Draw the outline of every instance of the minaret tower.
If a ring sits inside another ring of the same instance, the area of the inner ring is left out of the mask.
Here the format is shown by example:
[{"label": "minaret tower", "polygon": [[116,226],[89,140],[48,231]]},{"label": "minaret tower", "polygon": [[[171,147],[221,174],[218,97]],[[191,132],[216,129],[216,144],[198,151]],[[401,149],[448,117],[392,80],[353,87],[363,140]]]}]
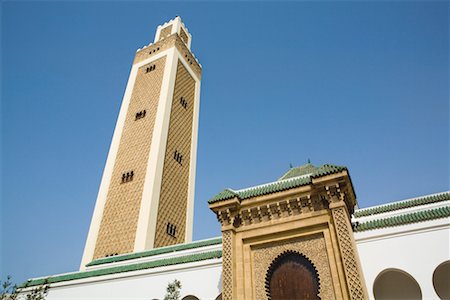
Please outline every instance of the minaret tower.
[{"label": "minaret tower", "polygon": [[148,249],[192,241],[194,187],[195,181],[201,66],[190,50],[192,37],[179,17],[157,27],[154,43],[137,50],[122,103],[100,186],[81,264],[81,268],[94,259],[119,254],[142,251]]}]

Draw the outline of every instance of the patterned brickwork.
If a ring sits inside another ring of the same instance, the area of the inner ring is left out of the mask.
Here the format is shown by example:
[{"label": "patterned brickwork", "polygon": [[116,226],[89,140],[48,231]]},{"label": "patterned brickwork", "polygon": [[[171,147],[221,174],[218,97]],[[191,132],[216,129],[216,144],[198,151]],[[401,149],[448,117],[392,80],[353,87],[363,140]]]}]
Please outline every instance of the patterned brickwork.
[{"label": "patterned brickwork", "polygon": [[181,29],[180,27],[180,36],[183,41],[187,44],[188,44],[188,40],[189,40],[188,36],[182,27]]},{"label": "patterned brickwork", "polygon": [[155,43],[136,52],[135,58],[133,64],[135,64],[155,55],[174,46],[176,38],[176,34],[173,35],[165,39],[159,41]]},{"label": "patterned brickwork", "polygon": [[[107,255],[133,252],[138,218],[152,137],[153,130],[160,93],[166,57],[139,68],[136,78],[125,121],[111,180],[93,258],[96,259]],[[132,170],[134,173],[133,180],[122,184],[122,174]],[[144,118],[136,120],[136,113],[145,109],[146,114]],[[148,66],[155,65],[156,69],[150,72],[146,72]]]},{"label": "patterned brickwork", "polygon": [[189,64],[191,68],[199,79],[201,78],[201,74],[202,70],[200,65],[199,65],[191,52],[187,47],[185,43],[181,40],[181,39],[177,34],[177,37],[175,41],[175,45],[181,54],[183,58]]},{"label": "patterned brickwork", "polygon": [[178,49],[183,58],[190,66],[193,71],[200,80],[201,78],[202,68],[196,60],[191,52],[187,47],[178,34],[174,34],[147,47],[138,51],[135,56],[134,63],[135,64],[142,61],[174,46]]},{"label": "patterned brickwork", "polygon": [[365,299],[365,295],[363,283],[355,251],[355,246],[350,234],[351,230],[348,218],[344,207],[339,207],[332,210],[337,233],[339,246],[344,265],[344,269],[347,283],[351,299],[356,300],[360,300]]},{"label": "patterned brickwork", "polygon": [[230,230],[222,232],[222,300],[233,300],[233,290],[232,292],[233,284],[232,276],[233,270],[232,247],[232,234]]},{"label": "patterned brickwork", "polygon": [[[195,92],[195,81],[180,61],[178,61],[173,100],[169,124],[169,129],[164,164],[157,218],[156,233],[154,247],[161,247],[185,242],[186,218],[189,181],[189,176],[193,119]],[[166,234],[166,229],[169,222],[176,226],[176,237]],[[174,157],[175,151],[182,155],[181,165]],[[185,108],[180,102],[181,97],[188,102]]]},{"label": "patterned brickwork", "polygon": [[170,25],[166,27],[161,30],[160,33],[159,40],[161,40],[171,35],[172,27],[172,25]]}]

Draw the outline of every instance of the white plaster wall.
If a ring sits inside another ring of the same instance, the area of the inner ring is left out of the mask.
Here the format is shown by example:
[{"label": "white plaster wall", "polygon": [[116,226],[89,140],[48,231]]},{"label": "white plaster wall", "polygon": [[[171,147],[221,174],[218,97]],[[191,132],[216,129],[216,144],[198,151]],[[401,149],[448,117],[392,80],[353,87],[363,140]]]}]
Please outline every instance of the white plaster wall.
[{"label": "white plaster wall", "polygon": [[433,273],[436,267],[443,262],[450,259],[450,219],[446,218],[420,223],[396,227],[392,229],[385,229],[356,233],[355,238],[369,295],[373,300],[373,286],[376,278],[384,269],[395,268],[400,269],[410,274],[418,283],[422,292],[423,299],[439,299],[434,289],[432,279]]},{"label": "white plaster wall", "polygon": [[163,299],[165,294],[167,285],[175,279],[179,280],[182,286],[181,293],[181,298],[187,295],[193,295],[201,299],[210,299],[214,300],[221,292],[221,259],[210,260],[208,264],[202,263],[193,263],[181,265],[175,268],[171,267],[153,269],[112,275],[106,276],[102,276],[102,280],[91,278],[84,280],[76,280],[58,285],[52,285],[46,300],[73,299],[140,299],[144,300]]}]

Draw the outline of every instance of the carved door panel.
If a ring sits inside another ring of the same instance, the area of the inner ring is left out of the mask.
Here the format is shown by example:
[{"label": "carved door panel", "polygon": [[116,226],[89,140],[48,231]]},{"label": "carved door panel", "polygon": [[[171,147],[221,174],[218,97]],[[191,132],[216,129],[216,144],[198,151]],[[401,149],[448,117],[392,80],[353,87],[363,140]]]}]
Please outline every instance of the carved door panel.
[{"label": "carved door panel", "polygon": [[280,261],[272,271],[269,281],[269,299],[274,300],[304,300],[302,299],[315,300],[320,299],[318,296],[319,291],[318,290],[319,285],[317,277],[312,268],[306,265],[301,260],[294,259],[292,257],[285,257],[284,261]]}]

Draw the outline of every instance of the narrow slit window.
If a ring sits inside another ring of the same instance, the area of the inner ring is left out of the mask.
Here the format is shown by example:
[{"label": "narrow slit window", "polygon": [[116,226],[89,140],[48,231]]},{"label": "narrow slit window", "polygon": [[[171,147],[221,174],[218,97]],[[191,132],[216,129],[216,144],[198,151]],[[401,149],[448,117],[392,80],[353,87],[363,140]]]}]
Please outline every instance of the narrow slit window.
[{"label": "narrow slit window", "polygon": [[130,172],[126,172],[122,174],[121,182],[124,183],[126,183],[132,181],[134,176],[134,171],[128,171]]},{"label": "narrow slit window", "polygon": [[174,154],[174,158],[173,156],[174,160],[176,160],[181,166],[182,164],[183,155],[176,150],[175,150]]},{"label": "narrow slit window", "polygon": [[176,237],[176,226],[173,224],[169,222],[168,221],[166,228],[166,233],[171,236],[174,237]]},{"label": "narrow slit window", "polygon": [[135,116],[135,120],[138,120],[144,118],[146,114],[146,110],[142,110],[142,111],[137,112]]},{"label": "narrow slit window", "polygon": [[146,73],[148,73],[155,70],[156,69],[156,65],[150,65],[152,66],[147,66],[146,71]]},{"label": "narrow slit window", "polygon": [[183,108],[187,109],[187,104],[188,104],[186,99],[183,97],[180,98],[180,103]]}]

